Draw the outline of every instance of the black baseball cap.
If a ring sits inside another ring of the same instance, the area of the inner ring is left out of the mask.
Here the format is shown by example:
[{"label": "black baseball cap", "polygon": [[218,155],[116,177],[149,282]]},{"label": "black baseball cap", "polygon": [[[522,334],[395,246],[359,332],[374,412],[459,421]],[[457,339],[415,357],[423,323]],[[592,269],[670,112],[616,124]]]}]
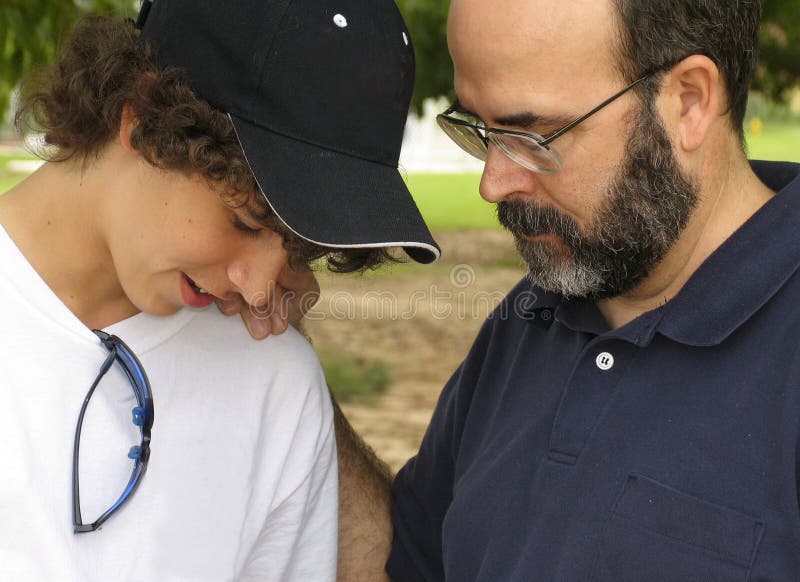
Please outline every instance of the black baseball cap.
[{"label": "black baseball cap", "polygon": [[269,206],[292,231],[313,243],[336,248],[403,247],[409,256],[422,264],[436,260],[440,253],[398,170],[398,160],[414,80],[415,64],[410,35],[393,0],[159,0],[144,2],[137,22],[142,38],[154,47],[158,66],[183,68],[196,94],[229,115],[246,158]]}]

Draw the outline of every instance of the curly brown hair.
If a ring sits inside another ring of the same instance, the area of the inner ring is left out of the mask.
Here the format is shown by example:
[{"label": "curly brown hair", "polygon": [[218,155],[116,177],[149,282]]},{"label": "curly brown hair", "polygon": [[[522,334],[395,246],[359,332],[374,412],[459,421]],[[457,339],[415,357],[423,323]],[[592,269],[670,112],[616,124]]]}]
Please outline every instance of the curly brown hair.
[{"label": "curly brown hair", "polygon": [[[179,68],[157,68],[150,46],[139,41],[139,34],[132,22],[108,17],[94,16],[81,19],[63,44],[56,63],[28,81],[23,87],[14,125],[23,133],[32,128],[43,133],[47,151],[38,154],[49,161],[88,160],[98,155],[119,131],[123,107],[130,104],[137,117],[138,124],[131,136],[131,143],[150,164],[162,169],[201,174],[230,207],[264,206],[260,190],[243,154],[228,116],[196,95]],[[273,212],[266,210],[261,217],[262,225],[280,234],[293,267],[325,258],[329,270],[340,273],[367,270],[396,259],[385,249],[335,249],[314,244],[294,234]]]}]

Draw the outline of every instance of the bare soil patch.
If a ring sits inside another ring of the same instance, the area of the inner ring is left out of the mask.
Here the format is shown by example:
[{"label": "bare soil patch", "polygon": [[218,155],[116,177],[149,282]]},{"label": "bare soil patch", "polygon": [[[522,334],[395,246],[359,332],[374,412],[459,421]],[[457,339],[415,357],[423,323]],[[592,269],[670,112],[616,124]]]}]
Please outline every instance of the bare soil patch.
[{"label": "bare soil patch", "polygon": [[306,330],[319,351],[342,350],[386,363],[391,367],[393,380],[389,389],[370,404],[343,404],[343,409],[354,426],[379,455],[396,471],[416,452],[442,388],[466,354],[485,318],[525,273],[514,253],[512,238],[502,230],[447,232],[436,237],[443,250],[443,259],[434,266],[403,265],[383,274],[355,278],[319,274],[323,293],[320,301],[308,317]]}]

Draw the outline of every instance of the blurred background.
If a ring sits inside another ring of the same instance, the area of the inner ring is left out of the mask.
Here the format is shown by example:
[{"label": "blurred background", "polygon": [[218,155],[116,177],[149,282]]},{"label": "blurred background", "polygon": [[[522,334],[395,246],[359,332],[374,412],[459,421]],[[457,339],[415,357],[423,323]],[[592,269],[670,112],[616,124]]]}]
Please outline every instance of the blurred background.
[{"label": "blurred background", "polygon": [[[396,471],[416,450],[442,387],[464,356],[484,319],[524,274],[509,236],[498,227],[492,206],[478,196],[481,163],[466,156],[439,131],[434,120],[452,96],[452,70],[445,39],[448,0],[396,0],[410,29],[417,57],[417,82],[401,158],[401,168],[422,212],[443,249],[443,258],[434,265],[423,266],[407,263],[358,276],[333,276],[322,271],[318,274],[324,295],[307,317],[306,330],[320,355],[330,384],[357,430]],[[59,40],[83,13],[113,13],[135,19],[138,3],[131,0],[4,0],[0,6],[0,196],[41,163],[12,129],[14,95],[21,78],[54,59]],[[800,2],[796,0],[764,0],[760,62],[746,121],[748,151],[751,158],[800,161]]]}]

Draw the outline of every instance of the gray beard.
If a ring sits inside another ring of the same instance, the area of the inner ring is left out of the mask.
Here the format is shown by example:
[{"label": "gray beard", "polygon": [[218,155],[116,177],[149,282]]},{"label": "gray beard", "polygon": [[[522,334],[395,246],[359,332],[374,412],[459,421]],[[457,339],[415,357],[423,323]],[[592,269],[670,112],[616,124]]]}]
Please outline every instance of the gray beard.
[{"label": "gray beard", "polygon": [[[608,186],[606,196],[596,218],[584,234],[573,219],[550,206],[520,201],[500,202],[497,208],[499,222],[514,235],[517,248],[528,267],[530,279],[541,288],[570,297],[579,297],[597,300],[621,295],[636,287],[665,256],[679,238],[698,202],[699,189],[690,177],[683,173],[673,152],[672,145],[653,106],[648,104],[640,108],[626,148],[624,164]],[[526,236],[549,233],[556,235],[568,247],[568,252],[545,241],[529,241]]]}]

